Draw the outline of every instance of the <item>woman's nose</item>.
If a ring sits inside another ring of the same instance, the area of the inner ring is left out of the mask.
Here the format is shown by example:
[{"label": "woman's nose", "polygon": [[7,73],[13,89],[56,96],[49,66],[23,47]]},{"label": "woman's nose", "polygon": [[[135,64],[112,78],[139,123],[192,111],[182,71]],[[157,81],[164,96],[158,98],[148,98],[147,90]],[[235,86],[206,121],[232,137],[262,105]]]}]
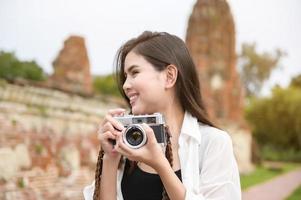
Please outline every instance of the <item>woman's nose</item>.
[{"label": "woman's nose", "polygon": [[123,90],[125,91],[129,89],[130,88],[130,84],[128,78],[126,78],[124,83],[123,86]]}]

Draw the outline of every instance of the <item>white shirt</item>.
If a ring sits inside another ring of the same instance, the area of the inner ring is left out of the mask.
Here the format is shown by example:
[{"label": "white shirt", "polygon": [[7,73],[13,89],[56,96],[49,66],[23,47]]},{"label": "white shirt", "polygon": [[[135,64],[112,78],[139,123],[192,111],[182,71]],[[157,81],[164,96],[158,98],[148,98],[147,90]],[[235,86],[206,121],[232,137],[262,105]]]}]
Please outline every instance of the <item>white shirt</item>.
[{"label": "white shirt", "polygon": [[[184,118],[179,139],[179,148],[178,152],[181,168],[182,182],[186,188],[185,200],[241,200],[241,191],[238,167],[234,156],[231,138],[227,133],[219,129],[202,124],[197,121],[198,120],[186,111]],[[121,189],[121,182],[123,174],[123,167],[117,171],[117,200],[123,200]],[[94,182],[90,185],[85,187],[83,192],[84,194],[85,200],[93,200],[94,186]]]}]

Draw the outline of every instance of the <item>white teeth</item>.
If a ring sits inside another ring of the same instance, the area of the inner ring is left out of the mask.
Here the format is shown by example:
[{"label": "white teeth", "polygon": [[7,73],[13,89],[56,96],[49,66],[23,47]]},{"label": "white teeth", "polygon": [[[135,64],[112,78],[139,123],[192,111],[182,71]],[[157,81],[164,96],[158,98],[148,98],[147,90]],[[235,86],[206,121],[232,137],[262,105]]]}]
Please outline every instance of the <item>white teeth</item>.
[{"label": "white teeth", "polygon": [[130,96],[129,99],[131,103],[135,100],[136,100],[137,96],[138,95],[132,95],[134,96]]},{"label": "white teeth", "polygon": [[131,101],[135,99],[137,96],[138,95],[134,95],[130,97],[130,99]]}]

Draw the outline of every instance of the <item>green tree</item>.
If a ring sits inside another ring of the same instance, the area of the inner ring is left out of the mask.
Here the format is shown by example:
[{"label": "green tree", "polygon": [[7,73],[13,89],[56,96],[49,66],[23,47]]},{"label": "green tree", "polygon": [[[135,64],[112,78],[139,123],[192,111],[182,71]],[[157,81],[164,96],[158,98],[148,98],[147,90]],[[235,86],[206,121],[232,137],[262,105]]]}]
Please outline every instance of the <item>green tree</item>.
[{"label": "green tree", "polygon": [[0,77],[9,81],[13,81],[19,78],[28,79],[26,80],[40,81],[44,80],[46,76],[41,67],[34,61],[22,61],[18,60],[14,54],[15,53],[0,51]]},{"label": "green tree", "polygon": [[293,85],[294,81],[292,81],[291,85],[287,88],[275,87],[272,92],[272,96],[271,97],[256,99],[254,98],[251,102],[246,111],[246,117],[252,126],[254,135],[257,140],[261,146],[267,145],[272,146],[277,149],[293,149],[297,151],[301,151],[301,87],[296,87]]},{"label": "green tree", "polygon": [[254,96],[258,96],[263,86],[264,82],[268,80],[270,76],[272,71],[279,67],[279,62],[281,58],[285,53],[279,49],[277,49],[271,53],[267,52],[259,53],[256,48],[256,43],[251,44],[243,43],[241,52],[239,55],[239,63],[238,67],[242,82],[246,90],[246,96],[249,97]]},{"label": "green tree", "polygon": [[114,75],[110,74],[111,75],[102,76],[98,76],[94,77],[93,82],[94,91],[95,91],[98,93],[108,95],[120,96],[120,95],[116,81],[114,77]]},{"label": "green tree", "polygon": [[26,79],[38,81],[41,81],[45,79],[45,75],[41,67],[39,67],[37,63],[34,61],[30,61],[28,62],[22,62],[22,67],[21,67],[23,70],[23,77]]},{"label": "green tree", "polygon": [[1,51],[0,54],[0,78],[3,78],[7,80],[12,81],[15,76],[16,72],[16,66],[18,63],[18,61],[14,54],[12,53],[5,52]]},{"label": "green tree", "polygon": [[292,87],[297,87],[301,88],[301,74],[299,75],[295,76],[297,77],[292,78],[290,85]]}]

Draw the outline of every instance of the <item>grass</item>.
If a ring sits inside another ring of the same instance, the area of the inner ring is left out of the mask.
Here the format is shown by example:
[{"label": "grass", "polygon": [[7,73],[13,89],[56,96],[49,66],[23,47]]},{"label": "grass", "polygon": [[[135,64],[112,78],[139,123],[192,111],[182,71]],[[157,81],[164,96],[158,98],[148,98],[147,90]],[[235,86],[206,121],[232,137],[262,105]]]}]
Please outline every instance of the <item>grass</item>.
[{"label": "grass", "polygon": [[251,174],[247,175],[241,175],[241,186],[243,190],[251,186],[264,182],[273,178],[277,176],[295,169],[301,166],[301,164],[299,163],[282,163],[280,167],[278,166],[277,168],[269,167],[265,167],[261,166],[256,168]]},{"label": "grass", "polygon": [[287,198],[285,199],[287,200],[300,200],[301,198],[301,185]]}]

